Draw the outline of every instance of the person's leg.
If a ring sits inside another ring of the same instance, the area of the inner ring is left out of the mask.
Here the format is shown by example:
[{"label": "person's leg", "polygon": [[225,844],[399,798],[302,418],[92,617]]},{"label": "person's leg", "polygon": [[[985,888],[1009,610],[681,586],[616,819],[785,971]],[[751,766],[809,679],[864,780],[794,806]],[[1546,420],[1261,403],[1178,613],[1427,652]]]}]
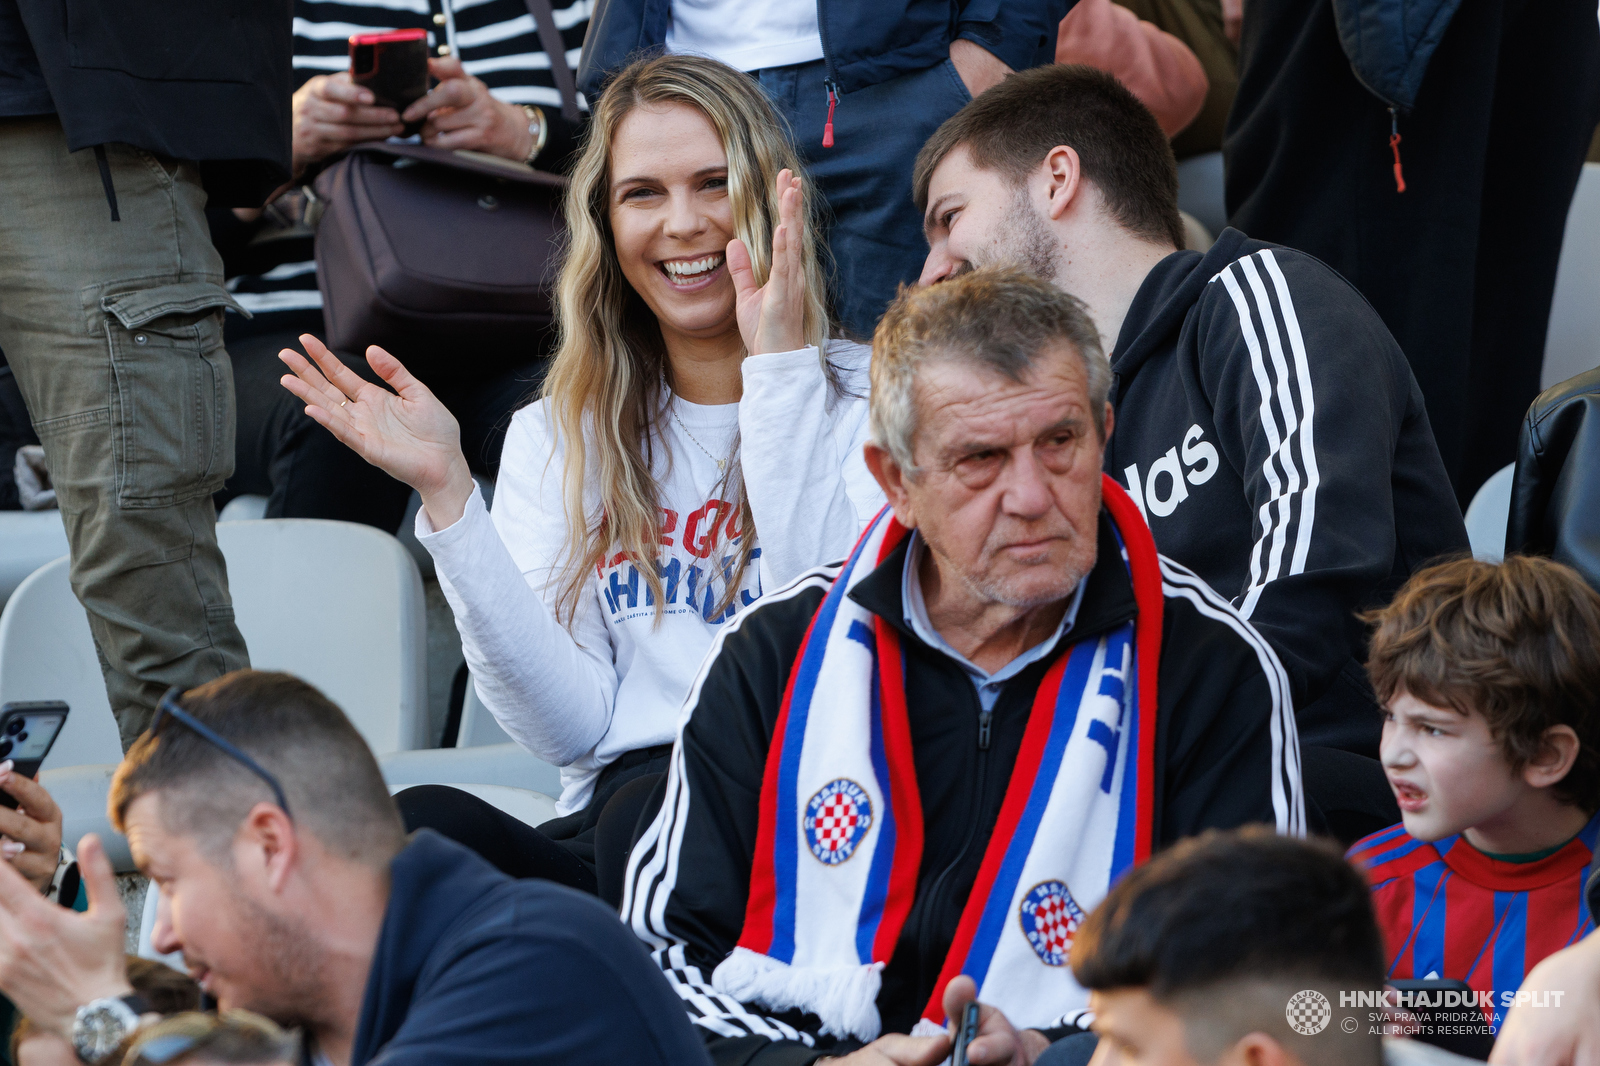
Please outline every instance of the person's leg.
[{"label": "person's leg", "polygon": [[395,798],[408,833],[427,827],[476,852],[511,877],[549,880],[592,894],[597,890],[594,871],[561,845],[541,832],[469,793],[444,785],[422,785],[402,790]]},{"label": "person's leg", "polygon": [[435,391],[456,418],[460,426],[462,450],[473,472],[491,478],[497,477],[501,451],[506,433],[515,412],[536,398],[548,367],[548,359],[540,358],[523,364],[499,370],[482,379],[455,386],[440,385]]},{"label": "person's leg", "polygon": [[195,167],[116,143],[103,150],[121,217],[114,222],[94,150],[70,153],[57,117],[0,120],[0,340],[44,446],[71,548],[71,579],[101,656],[108,696],[126,747],[145,728],[161,695],[170,685],[194,686],[249,664],[244,642],[235,624],[211,498],[233,469],[233,384],[220,321],[229,299],[203,213],[205,194]]},{"label": "person's leg", "polygon": [[620,907],[624,890],[626,869],[633,846],[658,811],[664,798],[666,775],[663,771],[645,774],[630,781],[613,794],[602,811],[595,830],[594,847],[598,893],[603,901],[614,907]]},{"label": "person's leg", "polygon": [[838,97],[833,117],[834,144],[824,148],[822,139],[829,112],[822,61],[756,72],[765,90],[791,126],[797,147],[832,214],[827,238],[834,262],[834,304],[840,323],[858,338],[870,339],[877,322],[902,283],[913,284],[920,275],[928,251],[919,214],[912,199],[912,171],[916,155],[938,126],[971,100],[969,92],[948,59],[929,68]]},{"label": "person's leg", "polygon": [[1539,392],[1548,323],[1567,214],[1600,113],[1600,28],[1593,10],[1580,4],[1546,4],[1517,0],[1503,26],[1480,209],[1476,289],[1465,415],[1472,432],[1465,439],[1459,483],[1464,499],[1515,456],[1517,436],[1528,407]]},{"label": "person's leg", "polygon": [[[303,322],[290,329],[258,333],[240,331],[239,339],[230,339],[239,402],[238,469],[228,486],[229,493],[254,492],[268,496],[266,518],[316,518],[356,522],[394,533],[403,519],[411,489],[367,462],[304,413],[304,405],[279,383],[286,368],[277,355],[285,346],[300,350],[298,334],[305,331]],[[338,352],[342,363],[371,382],[379,380],[364,360]]]}]

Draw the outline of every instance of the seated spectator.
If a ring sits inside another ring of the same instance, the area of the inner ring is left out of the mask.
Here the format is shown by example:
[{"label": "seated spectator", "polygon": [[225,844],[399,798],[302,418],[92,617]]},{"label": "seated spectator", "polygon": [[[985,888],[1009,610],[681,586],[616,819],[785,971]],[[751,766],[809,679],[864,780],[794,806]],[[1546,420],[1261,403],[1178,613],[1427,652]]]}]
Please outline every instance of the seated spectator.
[{"label": "seated spectator", "polygon": [[1172,152],[1150,114],[1109,75],[1060,65],[1015,74],[958,113],[925,145],[913,177],[931,248],[922,281],[929,284],[989,262],[1018,261],[1085,302],[1112,361],[1119,428],[1105,453],[1105,472],[1122,480],[1147,519],[1159,548],[1224,595],[1271,643],[1288,673],[1302,744],[1313,819],[1348,843],[1393,821],[1398,814],[1376,758],[1382,719],[1363,672],[1365,634],[1355,611],[1386,602],[1413,569],[1439,555],[1468,550],[1464,524],[1433,440],[1423,400],[1400,349],[1360,294],[1315,259],[1226,230],[1206,254],[1177,250],[1183,241]]},{"label": "seated spectator", "polygon": [[903,293],[881,321],[874,343],[870,466],[890,501],[843,563],[815,570],[736,617],[700,670],[666,784],[664,806],[631,855],[625,916],[679,992],[719,1063],[799,1063],[830,1054],[848,1063],[937,1063],[948,1051],[942,1024],[976,995],[988,1005],[997,1040],[983,1062],[1009,1062],[1065,1034],[1087,997],[1063,966],[1074,926],[1118,876],[1162,845],[1211,827],[1263,822],[1292,833],[1303,827],[1295,733],[1282,670],[1265,641],[1199,578],[1159,556],[1135,505],[1100,469],[1111,422],[1109,369],[1083,305],[1030,274],[1002,268]]},{"label": "seated spectator", "polygon": [[[127,980],[139,1002],[135,1007],[140,1015],[158,1018],[199,1009],[201,998],[199,986],[192,978],[159,962],[130,955],[125,959]],[[12,1030],[9,1042],[9,1062],[17,1066],[77,1066],[80,1062],[73,1044],[56,1033],[36,1027],[28,1018],[22,1017]]]},{"label": "seated spectator", "polygon": [[368,349],[373,367],[400,395],[362,381],[307,336],[316,369],[293,351],[283,355],[296,374],[283,379],[313,417],[366,459],[415,487],[423,498],[416,531],[436,562],[481,699],[515,741],[564,770],[558,819],[534,831],[462,791],[430,787],[401,797],[409,828],[427,824],[476,848],[514,876],[543,876],[615,899],[648,780],[626,796],[616,846],[596,850],[601,814],[631,780],[664,773],[681,706],[697,665],[725,622],[756,597],[814,565],[842,557],[883,499],[864,464],[868,348],[829,338],[822,279],[804,183],[778,117],[754,81],[711,59],[667,55],[634,65],[613,80],[599,104],[566,201],[571,247],[558,284],[563,337],[540,401],[518,411],[509,429],[492,519],[474,485],[450,414],[386,352]]},{"label": "seated spectator", "polygon": [[233,1010],[220,1015],[192,1012],[165,1019],[140,1030],[129,1042],[130,1046],[121,1059],[121,1066],[299,1066],[296,1041],[268,1019],[244,1010]]},{"label": "seated spectator", "polygon": [[1496,1013],[1537,963],[1595,928],[1582,896],[1600,830],[1600,596],[1571,569],[1542,558],[1512,556],[1499,566],[1466,558],[1414,574],[1392,604],[1376,613],[1369,665],[1374,687],[1387,706],[1381,757],[1402,812],[1402,822],[1356,844],[1350,857],[1366,868],[1388,948],[1388,977],[1457,979],[1492,996]]},{"label": "seated spectator", "polygon": [[[1128,1066],[1197,1066],[1214,1063],[1273,1064],[1277,1066],[1468,1066],[1472,1061],[1410,1040],[1380,1039],[1364,1011],[1340,1010],[1340,992],[1377,991],[1383,988],[1383,949],[1362,878],[1330,846],[1281,838],[1261,829],[1209,834],[1172,848],[1119,882],[1079,927],[1071,949],[1071,970],[1089,990],[1094,1029],[1112,1054],[1095,1058]],[[1324,997],[1332,1012],[1296,1029],[1292,1009],[1308,991]],[[1088,1061],[1080,1047],[1073,1056],[1039,1058],[1039,1066],[1061,1066]]]},{"label": "seated spectator", "polygon": [[[328,518],[360,522],[393,532],[402,524],[411,488],[361,461],[303,413],[303,406],[277,386],[279,350],[305,332],[325,336],[311,228],[304,223],[305,198],[300,189],[322,164],[360,142],[380,141],[402,132],[404,121],[419,124],[422,142],[437,148],[472,150],[555,172],[564,168],[582,127],[563,118],[552,64],[524,0],[479,0],[473,4],[420,4],[406,0],[364,0],[360,3],[298,3],[293,6],[293,97],[291,143],[295,182],[266,211],[214,208],[206,213],[235,299],[255,317],[226,316],[226,339],[233,366],[238,417],[234,473],[217,499],[219,506],[240,493],[267,496],[266,517]],[[531,337],[521,350],[477,351],[425,379],[463,427],[463,451],[475,473],[491,479],[497,474],[506,421],[534,390],[545,366],[549,338]],[[352,83],[349,72],[349,35],[421,28],[430,34],[430,72],[437,84],[403,114],[376,104],[371,90]],[[560,36],[574,58],[587,30],[589,4],[579,0],[552,0]],[[378,381],[357,353],[338,353],[342,361],[356,373]]]},{"label": "seated spectator", "polygon": [[[127,836],[139,868],[162,892],[151,944],[160,953],[181,951],[198,984],[226,1010],[245,1008],[304,1031],[310,1061],[334,1066],[509,1063],[691,1064],[705,1059],[677,1000],[606,907],[558,885],[509,879],[471,852],[428,831],[407,836],[375,760],[345,715],[314,688],[288,675],[241,670],[161,703],[158,716],[115,773],[108,803],[113,824]],[[84,1062],[100,1063],[142,1019],[123,999],[133,991],[121,960],[126,918],[102,843],[91,833],[78,844],[89,907],[83,915],[52,905],[5,863],[0,866],[0,987],[40,1030],[72,1040]]]}]

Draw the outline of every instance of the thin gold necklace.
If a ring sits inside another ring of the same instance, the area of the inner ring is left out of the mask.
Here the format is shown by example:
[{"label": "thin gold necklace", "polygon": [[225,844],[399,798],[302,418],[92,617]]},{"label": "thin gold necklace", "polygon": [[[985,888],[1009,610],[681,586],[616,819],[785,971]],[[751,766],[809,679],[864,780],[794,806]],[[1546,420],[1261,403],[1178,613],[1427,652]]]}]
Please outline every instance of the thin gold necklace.
[{"label": "thin gold necklace", "polygon": [[678,415],[676,411],[672,410],[671,415],[680,427],[696,446],[715,463],[720,474],[725,472],[726,460],[717,458],[697,438]]}]

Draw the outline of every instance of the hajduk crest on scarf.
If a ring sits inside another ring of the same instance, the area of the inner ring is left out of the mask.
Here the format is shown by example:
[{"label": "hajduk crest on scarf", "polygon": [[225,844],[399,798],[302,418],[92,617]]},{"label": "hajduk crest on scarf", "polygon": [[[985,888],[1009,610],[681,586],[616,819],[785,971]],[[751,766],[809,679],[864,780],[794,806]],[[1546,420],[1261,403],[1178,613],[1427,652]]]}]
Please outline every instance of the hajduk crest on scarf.
[{"label": "hajduk crest on scarf", "polygon": [[[863,534],[816,613],[795,661],[768,753],[745,924],[738,945],[712,976],[716,990],[775,1011],[797,1008],[819,1016],[823,1033],[872,1041],[881,1031],[875,999],[915,893],[923,846],[922,812],[911,747],[902,653],[897,631],[846,595],[908,535],[886,507]],[[1050,1026],[1088,1002],[1066,964],[1076,926],[1123,872],[1149,856],[1152,842],[1156,693],[1163,606],[1159,565],[1152,537],[1135,505],[1114,481],[1102,478],[1103,501],[1121,540],[1138,607],[1136,620],[1074,646],[1056,661],[1041,682],[995,828],[932,996],[915,1031],[930,1034],[943,1028],[942,992],[950,979],[962,973],[975,979],[980,1000],[999,1007],[1018,1028]]]}]

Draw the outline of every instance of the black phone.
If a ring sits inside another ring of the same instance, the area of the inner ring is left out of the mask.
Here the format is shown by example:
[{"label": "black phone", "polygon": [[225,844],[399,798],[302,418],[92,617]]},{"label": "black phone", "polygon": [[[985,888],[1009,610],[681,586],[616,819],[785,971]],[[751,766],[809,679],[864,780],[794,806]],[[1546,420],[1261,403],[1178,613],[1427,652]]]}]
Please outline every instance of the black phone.
[{"label": "black phone", "polygon": [[[37,701],[33,702],[9,702],[0,707],[0,760],[11,759],[16,773],[30,778],[34,777],[59,734],[69,712],[69,706],[63,701]],[[17,808],[18,800],[0,789],[0,807]]]},{"label": "black phone", "polygon": [[979,1004],[974,1000],[965,1006],[957,1031],[950,1061],[952,1066],[968,1066],[968,1046],[977,1037],[979,1030]]},{"label": "black phone", "polygon": [[[1407,1008],[1416,1018],[1421,1030],[1413,1035],[1416,1040],[1470,1059],[1486,1062],[1495,1040],[1481,1006],[1476,1005],[1480,997],[1463,980],[1432,978],[1427,979],[1392,979],[1386,982],[1398,992],[1412,994],[1414,1005],[1418,997],[1429,1003],[1440,1003],[1439,1007],[1413,1005]],[[1457,993],[1456,1002],[1475,1004],[1470,1006],[1443,1005],[1446,1001],[1444,993]],[[1489,1009],[1491,1014],[1498,1011],[1492,1004]]]},{"label": "black phone", "polygon": [[[418,29],[383,33],[360,34],[349,37],[350,73],[352,82],[373,91],[377,106],[389,106],[401,113],[429,90],[428,49],[425,31]],[[407,134],[413,134],[421,123],[406,125]]]}]

